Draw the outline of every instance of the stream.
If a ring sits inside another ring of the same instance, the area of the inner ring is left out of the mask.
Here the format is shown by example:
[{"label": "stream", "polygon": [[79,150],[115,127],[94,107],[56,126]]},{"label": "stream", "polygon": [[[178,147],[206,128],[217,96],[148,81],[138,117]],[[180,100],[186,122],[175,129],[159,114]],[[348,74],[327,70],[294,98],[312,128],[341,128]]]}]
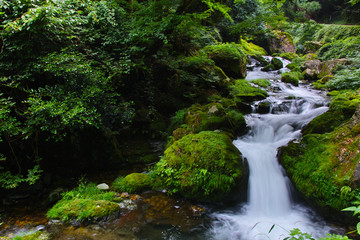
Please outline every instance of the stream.
[{"label": "stream", "polygon": [[[205,239],[222,240],[280,240],[289,236],[290,230],[297,228],[301,231],[311,234],[316,238],[321,237],[332,231],[338,231],[332,228],[315,213],[312,209],[297,201],[289,179],[277,159],[277,149],[301,137],[301,128],[328,109],[325,93],[309,88],[307,84],[302,84],[298,87],[280,82],[280,73],[288,70],[284,68],[279,71],[263,72],[254,59],[246,80],[250,81],[254,79],[268,79],[272,84],[269,91],[269,98],[253,103],[253,112],[245,116],[247,124],[250,130],[247,134],[233,141],[234,145],[241,151],[244,161],[248,162],[250,172],[248,188],[248,199],[246,203],[242,203],[221,210],[215,207],[202,206],[209,209],[207,214],[198,214],[197,207],[183,200],[178,200],[171,198],[160,192],[145,193],[140,199],[140,203],[138,208],[108,222],[85,226],[58,225],[53,223],[40,225],[55,236],[53,239],[61,240],[70,239],[82,240],[89,239],[147,239],[151,240],[160,239],[184,239],[201,240]],[[269,103],[269,113],[259,114],[257,110],[259,105],[265,102]],[[283,60],[285,66],[289,61]]]}]

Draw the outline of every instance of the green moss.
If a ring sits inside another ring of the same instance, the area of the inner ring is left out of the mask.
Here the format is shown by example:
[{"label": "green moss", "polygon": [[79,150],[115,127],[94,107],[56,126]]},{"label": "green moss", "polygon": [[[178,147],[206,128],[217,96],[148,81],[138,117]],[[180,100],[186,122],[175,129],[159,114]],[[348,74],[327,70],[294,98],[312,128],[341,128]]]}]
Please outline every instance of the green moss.
[{"label": "green moss", "polygon": [[251,82],[263,88],[267,88],[271,86],[271,82],[269,80],[265,79],[253,79],[255,80],[251,80]]},{"label": "green moss", "polygon": [[241,79],[237,80],[236,80],[234,84],[230,86],[230,95],[234,97],[235,99],[239,99],[246,102],[250,102],[256,100],[260,100],[264,99],[268,96],[267,92],[259,88],[251,86],[251,85],[248,81]]},{"label": "green moss", "polygon": [[332,208],[338,210],[350,205],[356,198],[360,192],[359,183],[359,179],[354,173],[360,159],[358,148],[360,141],[360,125],[357,118],[352,117],[355,111],[359,106],[359,94],[355,91],[334,91],[329,94],[333,97],[329,111],[311,121],[302,131],[304,136],[301,143],[292,143],[280,150],[280,160],[290,177],[300,191],[306,196],[322,206],[327,206]]},{"label": "green moss", "polygon": [[246,55],[251,56],[266,56],[267,54],[266,50],[259,46],[247,41],[241,38],[240,43],[243,49],[246,54]]},{"label": "green moss", "polygon": [[239,184],[244,173],[240,153],[236,147],[232,144],[231,140],[226,134],[206,131],[196,134],[190,134],[175,142],[165,151],[165,157],[154,167],[154,173],[163,183],[168,190],[173,193],[178,193],[188,198],[204,201],[211,201],[226,200],[231,190],[238,189]]},{"label": "green moss", "polygon": [[312,120],[309,124],[302,129],[302,133],[305,134],[310,134],[312,133],[321,134],[333,131],[335,128],[339,126],[347,120],[348,120],[348,117],[344,116],[345,115],[341,112],[343,111],[335,110],[336,111],[330,110]]},{"label": "green moss", "polygon": [[131,173],[124,178],[122,177],[117,178],[112,185],[115,190],[123,192],[133,193],[137,192],[141,192],[145,190],[151,189],[151,185],[152,181],[150,176],[146,174],[142,173]]},{"label": "green moss", "polygon": [[279,58],[275,57],[274,56],[271,60],[271,64],[274,66],[274,70],[278,70],[282,68],[283,68],[283,64],[281,60]]},{"label": "green moss", "polygon": [[222,43],[224,44],[210,45],[201,50],[201,54],[206,54],[209,58],[213,60],[217,66],[224,70],[225,74],[231,77],[237,78],[246,76],[246,71],[247,57],[245,52],[241,44],[229,43]]},{"label": "green moss", "polygon": [[[51,238],[51,234],[46,232],[38,231],[37,232],[28,234],[26,235],[18,235],[12,238],[12,240],[50,240]],[[0,236],[0,240],[10,240],[9,238],[3,237],[5,238],[1,237]]]},{"label": "green moss", "polygon": [[349,205],[355,198],[357,194],[357,189],[343,196],[341,189],[345,186],[349,186],[351,177],[356,166],[353,162],[346,163],[345,169],[339,160],[337,154],[341,151],[333,141],[335,137],[330,134],[322,135],[306,135],[300,144],[296,143],[292,143],[287,147],[281,149],[281,153],[280,160],[288,174],[299,190],[307,197],[311,199],[321,206],[328,206],[340,210]]},{"label": "green moss", "polygon": [[120,207],[114,202],[116,193],[114,192],[104,192],[96,187],[96,185],[91,183],[87,185],[81,183],[78,188],[63,194],[63,198],[56,204],[47,212],[47,217],[53,219],[59,219],[65,221],[69,221],[75,219],[80,221],[91,220],[95,220],[108,215],[120,209]]},{"label": "green moss", "polygon": [[352,90],[344,90],[342,91],[334,91],[330,93],[333,98],[331,103],[330,104],[330,110],[333,111],[341,111],[343,115],[349,118],[353,115],[356,109],[360,104],[360,95],[358,91]]},{"label": "green moss", "polygon": [[292,71],[302,72],[301,71],[301,66],[298,64],[293,62],[289,64],[286,66],[286,67]]},{"label": "green moss", "polygon": [[261,69],[263,71],[268,72],[266,71],[271,71],[275,70],[275,66],[273,64],[269,64],[267,65]]},{"label": "green moss", "polygon": [[284,52],[286,53],[282,53],[281,52],[280,57],[287,59],[291,61],[297,57],[297,54],[292,52]]},{"label": "green moss", "polygon": [[81,199],[76,199],[72,200],[61,200],[47,212],[47,217],[54,219],[59,219],[64,221],[68,221],[74,219],[81,221],[86,220],[95,220],[99,218],[107,216],[120,209],[119,205],[114,202],[107,201],[103,200]]},{"label": "green moss", "polygon": [[[185,117],[184,122],[194,134],[202,131],[215,130],[222,130],[227,131],[231,133],[240,131],[245,128],[246,124],[245,121],[239,121],[235,122],[239,125],[233,125],[233,119],[229,119],[234,114],[229,114],[230,108],[225,109],[222,104],[218,103],[211,103],[204,106],[198,104],[194,105],[186,110],[186,114]],[[240,113],[237,115],[239,116],[242,114]],[[233,104],[233,102],[230,103]]]},{"label": "green moss", "polygon": [[304,76],[299,72],[286,72],[281,74],[281,81],[287,83],[289,83],[295,86],[297,86],[299,85],[299,81],[301,78],[302,80]]}]

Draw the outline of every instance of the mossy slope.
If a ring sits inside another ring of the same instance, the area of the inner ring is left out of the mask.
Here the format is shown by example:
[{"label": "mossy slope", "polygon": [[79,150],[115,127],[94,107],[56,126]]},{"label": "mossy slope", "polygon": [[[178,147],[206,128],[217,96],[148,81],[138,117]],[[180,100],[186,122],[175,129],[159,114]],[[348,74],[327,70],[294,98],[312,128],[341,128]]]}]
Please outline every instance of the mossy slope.
[{"label": "mossy slope", "polygon": [[303,130],[304,136],[300,143],[293,142],[280,150],[280,161],[297,188],[302,193],[309,199],[315,202],[322,207],[329,207],[336,210],[340,210],[352,204],[360,192],[360,168],[359,164],[360,156],[359,148],[360,140],[360,122],[359,95],[352,91],[345,91],[347,92],[338,93],[330,105],[330,110],[326,113],[316,118]]}]

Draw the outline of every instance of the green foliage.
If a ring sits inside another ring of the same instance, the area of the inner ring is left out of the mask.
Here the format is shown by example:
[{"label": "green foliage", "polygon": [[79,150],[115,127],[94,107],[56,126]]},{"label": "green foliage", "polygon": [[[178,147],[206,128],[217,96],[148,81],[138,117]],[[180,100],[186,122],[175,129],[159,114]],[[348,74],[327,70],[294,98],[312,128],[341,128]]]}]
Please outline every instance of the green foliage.
[{"label": "green foliage", "polygon": [[284,240],[315,240],[310,234],[301,232],[299,229],[295,228],[296,229],[291,230],[289,235],[291,236],[284,238]]},{"label": "green foliage", "polygon": [[109,215],[120,208],[118,204],[114,202],[116,193],[114,192],[104,192],[96,187],[94,183],[86,184],[84,182],[80,182],[79,186],[75,189],[64,193],[62,199],[51,208],[47,213],[47,217],[53,219],[59,219],[63,221],[69,221],[75,219],[80,221],[91,220],[95,220],[102,217]]},{"label": "green foliage", "polygon": [[346,68],[348,69],[343,69],[339,71],[337,71],[333,78],[328,81],[325,86],[332,90],[338,90],[351,89],[355,90],[360,88],[360,69],[350,69]]},{"label": "green foliage", "polygon": [[[315,238],[313,238],[311,234],[301,232],[299,229],[295,228],[296,229],[291,230],[289,236],[290,234],[290,236],[283,239],[284,240],[315,240]],[[334,234],[328,234],[328,237],[322,237],[317,240],[343,240],[350,239],[346,236],[343,236]]]},{"label": "green foliage", "polygon": [[[355,215],[359,215],[360,211],[360,201],[354,201],[353,204],[357,205],[355,206],[348,207],[342,210],[345,211],[349,211],[353,212],[354,217]],[[360,222],[358,222],[356,228],[357,234],[359,234],[360,236]],[[356,217],[360,218],[359,216]]]},{"label": "green foliage", "polygon": [[178,193],[188,198],[204,201],[209,201],[224,200],[231,190],[234,190],[239,183],[244,173],[241,163],[241,159],[239,151],[233,146],[230,139],[226,134],[206,131],[200,133],[187,135],[172,144],[165,152],[165,156],[158,162],[153,170],[153,173],[171,193]]},{"label": "green foliage", "polygon": [[132,173],[124,177],[120,177],[115,180],[112,185],[115,190],[123,192],[133,193],[137,192],[138,193],[145,190],[150,189],[151,189],[152,182],[151,178],[148,174],[140,173]]}]

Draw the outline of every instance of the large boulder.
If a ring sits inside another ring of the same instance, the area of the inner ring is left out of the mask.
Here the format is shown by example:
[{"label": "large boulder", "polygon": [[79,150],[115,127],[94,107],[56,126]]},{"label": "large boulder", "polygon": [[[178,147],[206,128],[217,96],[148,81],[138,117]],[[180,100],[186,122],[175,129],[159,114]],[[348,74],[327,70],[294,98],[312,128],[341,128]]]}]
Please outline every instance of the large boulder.
[{"label": "large boulder", "polygon": [[168,191],[174,193],[178,193],[184,197],[201,201],[227,201],[232,194],[240,192],[243,177],[247,174],[247,170],[242,160],[240,151],[233,145],[229,136],[224,133],[207,131],[196,134],[190,134],[185,136],[168,147],[162,159],[156,165],[154,169],[155,176],[160,180]]},{"label": "large boulder", "polygon": [[222,43],[224,44],[211,45],[204,48],[203,50],[208,56],[211,59],[215,62],[216,66],[220,67],[224,71],[227,76],[234,78],[245,78],[246,74],[247,56],[241,44],[229,43]]},{"label": "large boulder", "polygon": [[314,80],[322,78],[331,75],[338,66],[347,64],[350,61],[346,59],[338,59],[330,60],[322,62],[321,60],[315,59],[313,60],[309,60],[305,62],[304,63],[301,67],[301,70],[302,68],[305,79],[310,80]]},{"label": "large boulder", "polygon": [[295,53],[295,47],[292,36],[289,33],[283,32],[279,30],[275,30],[272,32],[272,36],[268,38],[269,48],[271,53],[278,53],[291,52]]},{"label": "large boulder", "polygon": [[187,109],[184,118],[184,123],[188,126],[192,133],[197,133],[203,131],[220,130],[227,131],[231,133],[238,133],[242,131],[246,128],[246,123],[244,118],[242,114],[233,109],[224,108],[222,104],[218,103],[211,103],[204,106],[197,104]]}]

